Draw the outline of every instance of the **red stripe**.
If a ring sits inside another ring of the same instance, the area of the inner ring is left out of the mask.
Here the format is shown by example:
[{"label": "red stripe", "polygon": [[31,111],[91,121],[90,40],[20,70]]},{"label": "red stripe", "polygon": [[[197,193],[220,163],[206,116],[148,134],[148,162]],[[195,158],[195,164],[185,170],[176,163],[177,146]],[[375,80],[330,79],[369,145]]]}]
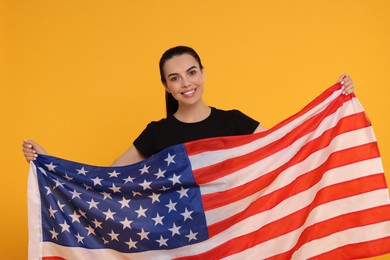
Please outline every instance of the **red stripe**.
[{"label": "red stripe", "polygon": [[366,242],[347,245],[328,252],[312,258],[311,259],[319,260],[338,259],[359,259],[373,257],[385,254],[390,253],[390,236],[384,238]]},{"label": "red stripe", "polygon": [[[253,194],[261,190],[266,187],[275,180],[278,175],[289,167],[298,163],[315,151],[329,145],[326,141],[330,142],[333,137],[330,136],[337,135],[339,130],[340,132],[347,131],[352,126],[348,123],[342,123],[337,129],[332,131],[330,130],[325,133],[320,137],[310,142],[301,149],[301,153],[299,153],[285,164],[271,172],[243,185],[225,191],[221,191],[215,194],[207,194],[202,196],[205,211],[229,204],[232,202],[237,201]],[[376,143],[372,143],[352,148],[336,152],[327,160],[332,160],[332,165],[327,162],[326,169],[323,165],[318,168],[326,170],[362,160],[379,157],[379,151]],[[353,118],[352,116],[348,122],[359,122]],[[343,156],[342,159],[334,160],[342,156]],[[215,172],[210,172],[209,175],[211,175]]]},{"label": "red stripe", "polygon": [[[308,174],[302,175],[290,184],[274,192],[261,197],[254,202],[244,211],[209,226],[208,228],[210,237],[220,233],[234,224],[256,214],[269,210],[277,205],[284,200],[301,192],[309,188],[318,182],[322,178],[322,174],[327,170],[327,162],[323,168],[324,169],[315,170]],[[374,175],[378,183],[370,184],[371,185],[376,185],[375,189],[386,187],[386,184],[381,176]],[[366,190],[369,186],[369,182],[363,187],[356,186],[354,190]],[[327,194],[331,201],[338,194]],[[353,185],[354,181],[344,182],[341,185]],[[368,182],[370,175],[369,177],[360,178],[359,181],[363,179]],[[342,186],[340,191],[340,193],[346,192]],[[335,185],[330,186],[331,187],[340,187]],[[344,154],[340,159],[344,158]],[[336,192],[334,189],[333,192]]]},{"label": "red stripe", "polygon": [[[189,155],[193,155],[204,152],[214,151],[222,149],[226,149],[242,145],[267,135],[271,132],[273,132],[289,123],[293,120],[300,117],[315,106],[321,104],[330,94],[339,89],[342,86],[338,83],[328,89],[306,106],[299,112],[276,125],[273,128],[263,132],[257,133],[254,135],[239,136],[233,137],[212,138],[194,141],[185,143],[186,150]],[[341,96],[334,100],[331,104],[337,104],[336,108],[340,107],[344,102],[351,100],[354,95],[347,96]],[[327,110],[331,106],[334,111],[335,109],[334,105],[328,105]]]},{"label": "red stripe", "polygon": [[[296,245],[290,250],[282,254],[276,255],[270,259],[291,259],[294,252],[298,250],[301,246],[310,241],[324,237],[340,231],[345,230],[356,227],[368,225],[382,222],[390,219],[390,205],[386,205],[351,213],[339,216],[316,224],[306,228],[302,233]],[[353,253],[349,258],[357,257]]]},{"label": "red stripe", "polygon": [[[195,179],[198,184],[204,184],[220,178],[248,166],[273,154],[289,146],[298,139],[314,131],[327,112],[334,113],[338,106],[333,106],[332,111],[326,111],[313,117],[284,136],[280,139],[272,143],[253,152],[247,154],[223,161],[223,162],[212,165],[195,170],[193,172]],[[342,118],[334,128],[334,129],[338,130],[338,134],[364,127],[370,126],[371,124],[363,113],[359,113]]]},{"label": "red stripe", "polygon": [[55,256],[45,256],[47,257],[42,257],[42,260],[64,260],[66,259],[61,257]]},{"label": "red stripe", "polygon": [[[262,227],[258,230],[243,236],[232,239],[204,253],[184,258],[182,259],[219,259],[245,250],[254,246],[283,235],[294,230],[295,230],[303,225],[312,209],[319,205],[339,199],[379,189],[386,188],[385,184],[380,184],[382,179],[380,175],[378,174],[359,179],[352,181],[341,183],[326,187],[318,192],[312,204],[288,216],[279,219],[269,224]],[[262,205],[263,201],[256,201],[244,212],[241,214],[252,215],[261,211],[262,210],[258,210]],[[226,229],[245,218],[236,217],[236,219],[232,219],[228,226],[223,227]],[[382,216],[380,214],[375,216],[377,217],[377,221],[373,220],[373,217],[368,218],[372,222],[378,222],[382,220]],[[344,229],[343,226],[339,226],[339,230]],[[332,230],[335,232],[336,228]]]}]

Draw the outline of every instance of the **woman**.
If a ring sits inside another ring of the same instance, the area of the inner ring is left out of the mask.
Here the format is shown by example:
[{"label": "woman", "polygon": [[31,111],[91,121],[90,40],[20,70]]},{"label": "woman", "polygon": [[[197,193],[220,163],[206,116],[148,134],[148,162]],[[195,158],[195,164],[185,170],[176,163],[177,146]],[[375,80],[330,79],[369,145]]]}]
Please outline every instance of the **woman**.
[{"label": "woman", "polygon": [[[204,88],[204,69],[199,56],[192,48],[184,46],[177,46],[166,51],[162,56],[159,64],[161,80],[166,91],[166,101],[167,117],[156,122],[151,122],[134,142],[132,146],[119,157],[111,166],[118,166],[127,165],[138,162],[170,146],[177,144],[205,138],[221,136],[250,134],[266,130],[266,128],[262,126],[255,120],[249,117],[237,110],[224,111],[211,107],[204,103],[202,96]],[[31,140],[25,140],[23,143],[23,149],[24,155],[27,161],[34,160],[40,154],[47,154],[45,150],[37,143]],[[343,85],[343,94],[348,95],[354,91],[354,86],[350,77],[343,74],[339,79]]]}]

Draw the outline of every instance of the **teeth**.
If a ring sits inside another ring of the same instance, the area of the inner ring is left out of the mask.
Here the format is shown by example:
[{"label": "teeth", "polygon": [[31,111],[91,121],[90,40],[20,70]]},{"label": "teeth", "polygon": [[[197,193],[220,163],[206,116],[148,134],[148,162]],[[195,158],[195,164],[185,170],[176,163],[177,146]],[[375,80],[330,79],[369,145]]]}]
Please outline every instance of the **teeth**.
[{"label": "teeth", "polygon": [[194,90],[187,92],[183,93],[183,95],[190,95],[194,93],[195,92],[195,88]]}]

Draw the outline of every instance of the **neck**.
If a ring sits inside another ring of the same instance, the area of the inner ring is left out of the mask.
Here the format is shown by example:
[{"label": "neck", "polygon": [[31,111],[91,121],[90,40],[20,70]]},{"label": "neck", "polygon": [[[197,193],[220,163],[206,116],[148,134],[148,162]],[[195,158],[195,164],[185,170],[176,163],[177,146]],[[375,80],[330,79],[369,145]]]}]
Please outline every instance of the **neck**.
[{"label": "neck", "polygon": [[211,112],[211,108],[208,106],[202,101],[201,101],[196,104],[195,104],[188,106],[179,106],[178,110],[174,114],[175,118],[182,122],[189,123],[197,122],[201,121],[205,119],[209,116]]}]

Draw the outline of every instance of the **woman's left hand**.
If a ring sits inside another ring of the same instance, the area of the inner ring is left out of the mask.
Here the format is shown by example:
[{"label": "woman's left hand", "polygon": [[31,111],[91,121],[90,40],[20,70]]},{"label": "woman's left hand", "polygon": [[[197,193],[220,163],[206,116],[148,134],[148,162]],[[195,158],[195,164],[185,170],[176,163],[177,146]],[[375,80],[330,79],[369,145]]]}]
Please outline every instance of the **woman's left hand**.
[{"label": "woman's left hand", "polygon": [[344,73],[339,77],[338,82],[341,82],[343,91],[342,93],[346,95],[348,95],[352,93],[354,93],[354,84],[350,76],[345,73]]}]

